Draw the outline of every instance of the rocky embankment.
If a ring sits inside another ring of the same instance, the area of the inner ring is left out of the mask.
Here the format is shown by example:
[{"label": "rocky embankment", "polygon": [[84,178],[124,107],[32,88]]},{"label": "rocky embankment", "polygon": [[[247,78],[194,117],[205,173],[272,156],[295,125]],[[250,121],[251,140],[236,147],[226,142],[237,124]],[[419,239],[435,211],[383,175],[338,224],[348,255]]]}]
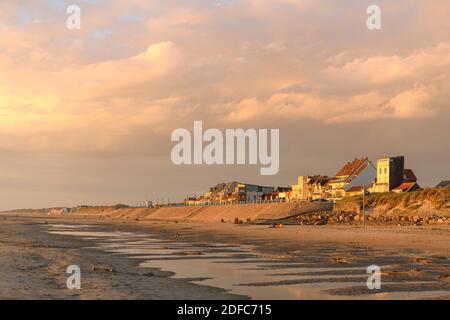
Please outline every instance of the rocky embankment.
[{"label": "rocky embankment", "polygon": [[[289,218],[289,223],[300,225],[336,225],[340,224],[351,225],[362,225],[364,220],[363,214],[352,211],[328,211],[324,212],[318,212],[305,214],[294,218]],[[428,217],[422,217],[417,215],[403,216],[394,216],[380,215],[376,216],[372,215],[366,215],[366,223],[370,225],[385,225],[408,226],[439,225],[450,224],[450,218],[445,216],[435,215]]]},{"label": "rocky embankment", "polygon": [[[365,198],[365,203],[366,223],[376,225],[403,225],[408,226],[441,225],[450,224],[450,188],[443,189],[425,189],[411,193],[397,194],[391,193],[373,194]],[[333,211],[313,212],[289,219],[290,223],[305,225],[348,224],[358,225],[363,223],[363,209],[362,197],[355,197],[345,199],[335,204]]]}]

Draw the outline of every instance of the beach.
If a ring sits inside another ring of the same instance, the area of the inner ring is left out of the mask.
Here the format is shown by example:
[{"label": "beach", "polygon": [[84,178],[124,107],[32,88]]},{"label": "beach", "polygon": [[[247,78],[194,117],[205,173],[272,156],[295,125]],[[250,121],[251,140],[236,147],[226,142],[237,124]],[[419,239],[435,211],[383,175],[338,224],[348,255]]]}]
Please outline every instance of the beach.
[{"label": "beach", "polygon": [[[113,220],[75,217],[23,216],[5,215],[0,218],[0,247],[1,263],[0,298],[5,299],[215,299],[323,299],[450,299],[450,258],[448,246],[450,242],[450,229],[447,225],[421,227],[304,226],[286,226],[282,228],[272,228],[266,225],[164,221],[133,221],[117,219]],[[66,271],[69,265],[78,265],[81,270],[81,290],[69,290],[66,285],[68,275]],[[380,290],[369,290],[366,283],[368,277],[367,268],[372,265],[380,266],[382,285]]]}]

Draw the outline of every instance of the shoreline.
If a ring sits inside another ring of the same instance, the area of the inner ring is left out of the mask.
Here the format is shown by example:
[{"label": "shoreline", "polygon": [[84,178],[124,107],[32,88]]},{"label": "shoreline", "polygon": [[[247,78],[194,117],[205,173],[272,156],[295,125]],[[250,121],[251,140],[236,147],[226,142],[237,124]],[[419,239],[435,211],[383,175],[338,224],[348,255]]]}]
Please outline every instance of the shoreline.
[{"label": "shoreline", "polygon": [[5,215],[0,212],[0,220],[9,218],[22,219],[42,219],[42,221],[70,221],[78,223],[92,223],[116,226],[127,225],[152,229],[161,228],[175,232],[188,228],[204,234],[217,234],[236,237],[241,240],[248,238],[270,239],[288,241],[314,241],[318,243],[334,243],[356,245],[389,250],[404,249],[432,250],[444,254],[450,254],[448,247],[450,240],[450,225],[420,226],[372,225],[367,226],[343,224],[333,225],[286,225],[281,228],[273,228],[267,225],[220,223],[205,223],[196,221],[158,220],[134,220],[119,218],[112,219],[95,216],[78,216],[18,215]]}]

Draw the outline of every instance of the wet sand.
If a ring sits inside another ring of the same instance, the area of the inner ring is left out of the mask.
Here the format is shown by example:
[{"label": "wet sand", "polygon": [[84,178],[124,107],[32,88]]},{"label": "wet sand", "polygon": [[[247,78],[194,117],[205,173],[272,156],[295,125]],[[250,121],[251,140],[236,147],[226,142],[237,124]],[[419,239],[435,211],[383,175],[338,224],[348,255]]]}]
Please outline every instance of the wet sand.
[{"label": "wet sand", "polygon": [[[1,262],[0,299],[40,298],[46,299],[247,299],[450,299],[450,258],[449,253],[450,229],[446,227],[409,228],[405,227],[372,227],[368,229],[346,226],[290,226],[280,229],[264,226],[188,223],[80,220],[73,217],[63,219],[46,217],[30,218],[8,216],[0,221],[0,252]],[[76,263],[82,268],[82,291],[71,291],[66,288],[66,267]],[[382,290],[368,290],[366,268],[374,263],[382,269]]]},{"label": "wet sand", "polygon": [[[57,236],[46,233],[43,228],[47,227],[42,219],[9,219],[0,221],[0,299],[177,299],[228,299],[245,298],[228,294],[222,289],[207,287],[201,287],[184,280],[169,278],[173,273],[139,268],[136,261],[112,255],[102,251],[88,248],[95,245],[95,241],[83,240],[72,237]],[[66,273],[67,267],[75,264],[81,267],[82,290],[68,290],[66,283],[69,274]]]}]

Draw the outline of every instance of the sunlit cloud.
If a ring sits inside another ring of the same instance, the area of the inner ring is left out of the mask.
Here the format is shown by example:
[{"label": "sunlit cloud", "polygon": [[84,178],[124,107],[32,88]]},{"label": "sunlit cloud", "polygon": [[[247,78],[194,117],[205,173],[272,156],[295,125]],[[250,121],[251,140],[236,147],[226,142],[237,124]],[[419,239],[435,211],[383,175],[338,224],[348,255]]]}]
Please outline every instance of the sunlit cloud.
[{"label": "sunlit cloud", "polygon": [[[398,128],[406,126],[412,121],[418,125],[449,118],[450,84],[450,25],[444,13],[450,10],[449,1],[380,1],[383,11],[383,29],[378,33],[370,33],[365,26],[367,1],[278,0],[186,1],[111,0],[107,1],[79,1],[83,11],[81,31],[69,31],[65,26],[65,7],[61,1],[2,1],[0,8],[0,151],[9,154],[57,153],[63,156],[148,155],[163,157],[167,156],[168,138],[174,128],[189,126],[195,119],[219,127],[269,127],[275,124],[280,130],[294,131],[301,127],[300,123],[313,122],[321,134],[326,135],[337,126],[345,126],[345,134],[350,134],[356,126],[375,127],[379,121],[392,121]],[[287,136],[287,144],[298,140],[293,136]]]}]

